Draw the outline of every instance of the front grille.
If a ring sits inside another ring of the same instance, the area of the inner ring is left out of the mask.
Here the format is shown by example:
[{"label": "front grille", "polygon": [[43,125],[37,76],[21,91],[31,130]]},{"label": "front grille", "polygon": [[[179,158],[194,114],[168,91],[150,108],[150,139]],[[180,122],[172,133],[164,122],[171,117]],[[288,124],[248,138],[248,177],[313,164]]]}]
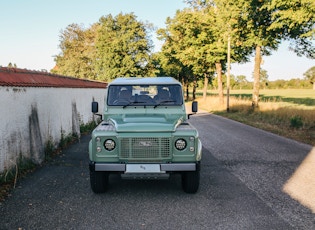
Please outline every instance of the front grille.
[{"label": "front grille", "polygon": [[158,138],[151,137],[147,138],[122,138],[120,141],[120,148],[121,146],[120,157],[121,159],[134,160],[158,160],[169,159],[170,157],[170,139],[168,138]]}]

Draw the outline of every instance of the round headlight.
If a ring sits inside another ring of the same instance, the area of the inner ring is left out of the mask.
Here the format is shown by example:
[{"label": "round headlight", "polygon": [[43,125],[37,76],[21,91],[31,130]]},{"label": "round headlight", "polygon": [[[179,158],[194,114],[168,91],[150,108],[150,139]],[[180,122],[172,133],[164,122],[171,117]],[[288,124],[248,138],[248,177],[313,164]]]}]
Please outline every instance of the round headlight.
[{"label": "round headlight", "polygon": [[183,139],[178,139],[177,141],[176,139],[175,146],[177,150],[182,150],[186,148],[187,144],[185,140]]},{"label": "round headlight", "polygon": [[110,139],[107,139],[106,141],[105,139],[104,146],[107,151],[113,151],[111,150],[115,149],[116,144],[114,140]]}]

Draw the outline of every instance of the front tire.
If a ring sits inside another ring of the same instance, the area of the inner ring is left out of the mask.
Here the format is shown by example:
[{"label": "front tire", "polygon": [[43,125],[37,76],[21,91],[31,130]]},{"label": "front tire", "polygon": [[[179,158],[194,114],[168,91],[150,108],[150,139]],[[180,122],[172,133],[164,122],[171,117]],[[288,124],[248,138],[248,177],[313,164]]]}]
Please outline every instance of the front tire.
[{"label": "front tire", "polygon": [[187,172],[183,172],[182,175],[182,187],[185,192],[188,193],[192,194],[197,192],[199,187],[200,177],[200,172],[199,170],[197,171]]},{"label": "front tire", "polygon": [[102,172],[90,171],[90,182],[91,188],[94,193],[103,193],[107,191],[109,182],[109,174],[105,172]]}]

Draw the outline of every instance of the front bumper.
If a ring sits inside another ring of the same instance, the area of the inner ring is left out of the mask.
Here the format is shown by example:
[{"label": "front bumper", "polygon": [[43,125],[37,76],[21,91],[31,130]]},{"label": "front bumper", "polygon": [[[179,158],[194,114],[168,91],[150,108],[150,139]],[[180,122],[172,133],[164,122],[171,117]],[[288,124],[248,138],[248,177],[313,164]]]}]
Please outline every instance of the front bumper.
[{"label": "front bumper", "polygon": [[190,163],[170,163],[152,164],[144,163],[134,164],[106,163],[102,163],[90,162],[90,171],[101,171],[105,172],[132,173],[166,173],[173,172],[196,171],[200,171],[200,162]]}]

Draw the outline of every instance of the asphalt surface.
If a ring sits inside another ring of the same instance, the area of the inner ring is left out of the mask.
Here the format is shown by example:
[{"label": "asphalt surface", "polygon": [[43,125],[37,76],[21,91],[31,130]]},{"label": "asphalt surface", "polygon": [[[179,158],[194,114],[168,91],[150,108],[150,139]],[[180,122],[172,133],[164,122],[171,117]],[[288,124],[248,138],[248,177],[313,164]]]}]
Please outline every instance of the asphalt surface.
[{"label": "asphalt surface", "polygon": [[52,161],[20,181],[15,189],[5,202],[0,203],[0,229],[256,229],[315,229],[315,214],[308,208],[302,205],[283,191],[283,187],[313,147],[284,138],[223,118],[208,114],[197,114],[188,121],[198,129],[203,145],[203,154],[200,190],[195,194],[187,194],[182,191],[180,175],[172,175],[169,180],[151,181],[122,180],[118,175],[111,175],[110,180],[110,190],[104,194],[95,194],[91,191],[89,183],[88,158],[88,146],[89,136],[83,136],[79,143],[73,144]]}]

